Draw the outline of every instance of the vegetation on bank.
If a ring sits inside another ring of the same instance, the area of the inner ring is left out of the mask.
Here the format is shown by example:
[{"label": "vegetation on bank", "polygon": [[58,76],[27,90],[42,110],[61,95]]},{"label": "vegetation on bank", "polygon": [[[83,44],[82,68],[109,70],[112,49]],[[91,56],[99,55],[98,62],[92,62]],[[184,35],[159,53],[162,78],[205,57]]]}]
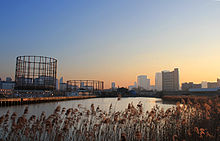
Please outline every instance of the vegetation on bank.
[{"label": "vegetation on bank", "polygon": [[200,96],[192,95],[188,96],[184,95],[164,95],[166,96],[162,96],[162,99],[165,101],[181,101],[182,99],[187,102],[189,100],[195,103],[202,102],[202,103],[210,99],[210,100],[217,99],[215,98],[219,99],[218,96]]},{"label": "vegetation on bank", "polygon": [[[114,141],[122,140],[120,141],[131,140],[146,140],[151,141],[155,140],[160,141],[168,140],[166,141],[177,140],[181,141],[186,140],[198,141],[203,140],[220,140],[220,107],[219,98],[217,97],[214,99],[194,100],[192,103],[190,99],[186,100],[182,99],[181,102],[177,102],[175,107],[165,110],[157,106],[153,107],[151,111],[144,111],[141,101],[136,106],[131,103],[126,107],[124,111],[114,111],[114,106],[110,105],[109,111],[104,111],[99,107],[95,107],[93,103],[90,109],[87,109],[81,105],[76,108],[72,108],[68,109],[58,106],[50,116],[46,117],[44,112],[38,117],[34,115],[27,120],[28,106],[21,117],[17,117],[16,113],[12,113],[8,112],[0,117],[0,140],[55,140],[59,141],[64,140],[72,140],[76,141],[81,140],[98,140],[102,141],[105,140]],[[120,100],[119,96],[118,100]]]}]

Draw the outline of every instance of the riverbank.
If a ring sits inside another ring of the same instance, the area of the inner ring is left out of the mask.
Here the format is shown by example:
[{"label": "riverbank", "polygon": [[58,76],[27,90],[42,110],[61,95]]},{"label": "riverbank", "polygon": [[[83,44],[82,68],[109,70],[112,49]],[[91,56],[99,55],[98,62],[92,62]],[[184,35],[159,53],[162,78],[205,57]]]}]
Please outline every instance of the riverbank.
[{"label": "riverbank", "polygon": [[205,101],[209,99],[215,99],[220,97],[218,96],[198,96],[192,95],[190,96],[163,96],[160,98],[164,101],[170,101],[175,102],[183,100],[182,99],[186,102],[188,102],[190,99],[191,102],[198,101]]},{"label": "riverbank", "polygon": [[96,98],[96,96],[71,96],[67,97],[42,97],[26,98],[1,98],[0,101],[0,106],[10,106],[15,105],[30,104],[35,103],[50,102],[58,101],[71,100],[83,99]]}]

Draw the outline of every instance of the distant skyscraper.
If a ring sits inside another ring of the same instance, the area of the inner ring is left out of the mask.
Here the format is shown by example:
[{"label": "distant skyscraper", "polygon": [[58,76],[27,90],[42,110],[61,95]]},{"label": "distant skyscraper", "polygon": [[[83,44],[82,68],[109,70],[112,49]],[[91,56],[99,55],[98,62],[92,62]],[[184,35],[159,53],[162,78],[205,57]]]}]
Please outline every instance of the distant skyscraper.
[{"label": "distant skyscraper", "polygon": [[158,91],[162,91],[162,73],[161,72],[157,72],[155,75],[155,89]]},{"label": "distant skyscraper", "polygon": [[178,91],[179,89],[179,73],[178,68],[175,68],[174,71],[171,72],[167,71],[162,71],[162,90],[165,91]]},{"label": "distant skyscraper", "polygon": [[202,88],[208,88],[207,83],[207,81],[203,81],[201,82]]},{"label": "distant skyscraper", "polygon": [[137,80],[137,84],[139,88],[142,88],[146,90],[150,90],[150,79],[147,79],[147,75],[141,75],[139,76],[138,76]]}]

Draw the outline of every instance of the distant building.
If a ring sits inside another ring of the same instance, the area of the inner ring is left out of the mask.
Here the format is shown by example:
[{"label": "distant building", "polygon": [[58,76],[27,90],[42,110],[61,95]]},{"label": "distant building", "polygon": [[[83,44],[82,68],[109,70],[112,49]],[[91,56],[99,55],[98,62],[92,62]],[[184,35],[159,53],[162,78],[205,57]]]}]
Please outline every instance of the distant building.
[{"label": "distant building", "polygon": [[218,87],[217,82],[208,82],[207,85],[208,88],[217,88]]},{"label": "distant building", "polygon": [[6,77],[6,81],[2,81],[0,77],[0,89],[11,90],[13,90],[15,86],[15,82],[11,80],[13,79],[10,77]]},{"label": "distant building", "polygon": [[60,88],[63,86],[61,86],[64,82],[63,81],[63,77],[61,77],[59,81],[59,90],[63,88]]},{"label": "distant building", "polygon": [[6,77],[6,82],[12,82],[12,78],[10,77]]},{"label": "distant building", "polygon": [[155,75],[155,90],[160,91],[162,91],[162,73],[161,72],[157,72]]},{"label": "distant building", "polygon": [[60,89],[59,88],[58,78],[57,80],[56,78],[56,90]]},{"label": "distant building", "polygon": [[130,85],[129,87],[128,85],[128,90],[131,90],[135,88],[134,85]]},{"label": "distant building", "polygon": [[66,91],[67,89],[67,83],[60,83],[60,91]]},{"label": "distant building", "polygon": [[68,84],[68,89],[75,91],[79,89],[78,85],[72,85]]},{"label": "distant building", "polygon": [[138,88],[142,88],[146,90],[150,90],[150,79],[147,79],[147,75],[139,75],[137,79],[137,82]]},{"label": "distant building", "polygon": [[218,77],[217,79],[217,87],[219,87],[220,89],[220,79]]},{"label": "distant building", "polygon": [[134,82],[134,87],[137,88],[137,82]]},{"label": "distant building", "polygon": [[115,87],[115,82],[112,82],[111,85],[112,90],[113,90],[117,87]]},{"label": "distant building", "polygon": [[220,88],[203,88],[199,89],[189,89],[190,92],[219,92],[220,90]]},{"label": "distant building", "polygon": [[[217,82],[206,82],[207,86],[206,88],[220,88],[220,79],[218,78],[217,77]],[[204,82],[203,81],[203,83],[204,83]]]},{"label": "distant building", "polygon": [[2,89],[2,82],[0,77],[0,89]]},{"label": "distant building", "polygon": [[200,84],[195,84],[192,82],[188,82],[190,83],[182,83],[182,90],[185,91],[189,91],[189,89],[201,89],[202,87],[202,85]]},{"label": "distant building", "polygon": [[147,79],[147,89],[145,90],[150,90],[151,89],[150,84],[150,79]]},{"label": "distant building", "polygon": [[63,77],[60,78],[60,83],[63,83]]},{"label": "distant building", "polygon": [[83,88],[84,86],[84,82],[80,82],[80,88]]},{"label": "distant building", "polygon": [[162,71],[162,90],[165,91],[178,91],[179,89],[179,73],[178,68],[175,68],[174,71],[170,72],[171,71]]},{"label": "distant building", "polygon": [[15,82],[11,81],[10,82],[4,81],[2,83],[2,87],[0,88],[5,89],[12,89],[10,90],[14,89],[15,85]]},{"label": "distant building", "polygon": [[202,81],[201,84],[202,88],[208,88],[207,83],[207,81]]},{"label": "distant building", "polygon": [[137,88],[137,84],[138,83],[134,82],[134,85],[132,85],[128,86],[128,89],[131,90],[135,88]]}]

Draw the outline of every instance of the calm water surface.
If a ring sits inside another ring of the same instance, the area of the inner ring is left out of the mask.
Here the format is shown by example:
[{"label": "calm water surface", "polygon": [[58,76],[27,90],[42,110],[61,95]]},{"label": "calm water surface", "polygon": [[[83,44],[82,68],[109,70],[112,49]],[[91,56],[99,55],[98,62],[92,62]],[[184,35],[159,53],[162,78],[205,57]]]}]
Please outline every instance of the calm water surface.
[{"label": "calm water surface", "polygon": [[22,105],[6,107],[0,107],[0,116],[4,114],[9,110],[11,115],[14,111],[15,112],[20,116],[23,114],[25,107],[27,107],[28,105],[29,109],[28,116],[34,115],[39,116],[43,111],[45,112],[47,116],[53,113],[54,109],[59,105],[63,108],[64,106],[66,109],[71,108],[77,108],[79,103],[80,104],[87,109],[90,109],[91,104],[94,104],[96,108],[98,106],[99,106],[101,110],[108,111],[109,109],[109,107],[112,103],[112,108],[116,110],[114,111],[122,111],[126,108],[127,108],[128,103],[130,103],[132,102],[135,107],[139,102],[140,101],[141,101],[143,105],[144,111],[148,110],[148,112],[152,108],[157,105],[166,110],[166,109],[175,106],[171,104],[164,104],[162,103],[162,99],[158,98],[153,98],[139,97],[137,98],[121,98],[118,102],[117,98],[102,98],[86,99],[78,100],[62,101],[46,103],[33,104],[27,105]]}]

